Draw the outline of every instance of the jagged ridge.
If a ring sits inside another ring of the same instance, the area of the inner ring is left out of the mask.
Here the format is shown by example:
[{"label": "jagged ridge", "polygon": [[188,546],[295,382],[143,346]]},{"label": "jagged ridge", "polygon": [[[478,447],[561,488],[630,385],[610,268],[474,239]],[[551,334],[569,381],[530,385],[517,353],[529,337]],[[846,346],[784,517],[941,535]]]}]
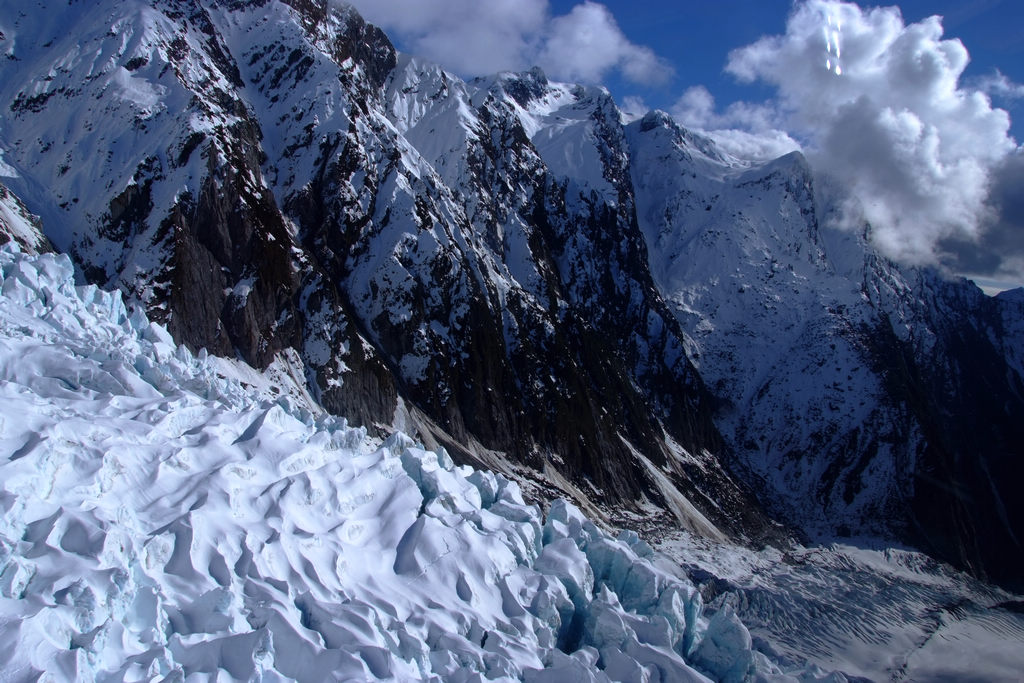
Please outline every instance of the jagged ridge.
[{"label": "jagged ridge", "polygon": [[529,467],[518,474],[611,505],[636,506],[652,498],[671,520],[708,533],[765,538],[774,529],[747,492],[750,485],[771,512],[807,532],[893,534],[1004,581],[1023,574],[1024,552],[1015,535],[1024,513],[1010,493],[1020,479],[1021,335],[1018,306],[922,270],[900,268],[875,255],[867,238],[827,230],[828,205],[798,154],[759,167],[738,161],[656,113],[626,126],[606,90],[551,83],[538,70],[467,82],[397,53],[385,36],[351,11],[323,2],[266,0],[258,3],[140,0],[100,9],[40,1],[41,10],[4,20],[2,164],[12,189],[42,218],[56,246],[71,253],[87,278],[128,291],[182,341],[264,365],[286,348],[298,349],[319,402],[368,426],[401,422],[466,459],[515,470],[496,450]]}]

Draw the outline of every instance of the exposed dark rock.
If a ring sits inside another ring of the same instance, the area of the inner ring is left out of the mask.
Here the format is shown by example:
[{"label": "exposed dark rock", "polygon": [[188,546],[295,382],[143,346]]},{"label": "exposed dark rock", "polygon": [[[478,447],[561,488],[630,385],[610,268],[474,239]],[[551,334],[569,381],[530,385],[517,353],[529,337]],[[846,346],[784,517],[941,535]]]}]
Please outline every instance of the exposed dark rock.
[{"label": "exposed dark rock", "polygon": [[923,438],[914,473],[913,495],[909,502],[915,543],[940,558],[1018,589],[1024,587],[1024,545],[1018,535],[1024,527],[1024,501],[1017,493],[1024,474],[1024,383],[1018,374],[1007,369],[1006,352],[996,341],[1012,338],[1003,330],[1002,301],[986,296],[967,282],[948,282],[931,275],[919,291],[928,297],[918,302],[917,314],[927,318],[929,338],[900,340],[887,328],[879,329],[873,349],[894,400],[903,405],[922,431]]}]

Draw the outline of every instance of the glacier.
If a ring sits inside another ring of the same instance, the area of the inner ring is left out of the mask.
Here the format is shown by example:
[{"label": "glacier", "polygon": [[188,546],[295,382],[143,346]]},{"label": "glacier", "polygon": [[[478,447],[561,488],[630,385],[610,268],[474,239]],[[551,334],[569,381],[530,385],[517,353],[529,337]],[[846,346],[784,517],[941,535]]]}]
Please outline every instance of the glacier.
[{"label": "glacier", "polygon": [[862,680],[911,680],[983,672],[987,680],[1012,680],[1024,664],[1022,600],[912,551],[852,545],[753,550],[679,530],[661,535],[652,546],[632,532],[601,528],[564,500],[555,500],[546,511],[525,502],[517,484],[502,475],[455,465],[444,450],[429,451],[399,431],[382,440],[323,412],[306,390],[297,359],[283,355],[264,371],[201,351],[195,355],[115,293],[75,284],[73,265],[65,254],[28,255],[13,242],[0,247],[0,612],[0,673],[6,681],[242,680],[827,681]]},{"label": "glacier", "polygon": [[[10,243],[0,250],[0,525],[0,651],[4,680],[420,680],[634,681],[794,680],[753,647],[751,637],[730,607],[706,615],[699,590],[681,573],[668,571],[635,532],[610,536],[562,499],[545,513],[524,501],[517,484],[500,475],[454,464],[445,451],[427,451],[399,431],[382,440],[322,412],[287,371],[287,358],[261,373],[237,361],[191,352],[138,310],[126,307],[120,294],[75,284],[72,264],[65,255],[27,255]],[[797,672],[812,681],[814,669]]]}]

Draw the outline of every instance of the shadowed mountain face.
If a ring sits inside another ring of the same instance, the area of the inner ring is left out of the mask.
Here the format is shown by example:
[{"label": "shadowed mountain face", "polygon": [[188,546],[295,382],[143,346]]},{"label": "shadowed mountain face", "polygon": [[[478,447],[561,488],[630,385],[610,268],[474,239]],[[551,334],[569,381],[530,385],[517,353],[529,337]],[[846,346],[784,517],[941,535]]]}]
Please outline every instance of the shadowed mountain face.
[{"label": "shadowed mountain face", "polygon": [[877,258],[866,236],[833,232],[808,165],[796,154],[759,167],[738,161],[656,113],[627,125],[606,90],[548,82],[539,71],[466,81],[396,52],[385,35],[349,9],[307,0],[251,2],[135,0],[88,5],[45,2],[3,24],[0,143],[8,185],[89,280],[122,288],[185,343],[264,365],[289,347],[299,352],[310,388],[325,407],[369,427],[400,424],[466,460],[507,469],[544,496],[557,489],[615,511],[645,510],[656,524],[682,524],[706,534],[765,540],[779,534],[770,516],[811,535],[870,534],[902,538],[956,563],[1004,580],[1023,574],[1024,552],[1016,538],[1024,513],[1011,494],[1021,480],[1023,315],[1020,297],[986,298],[972,286]]},{"label": "shadowed mountain face", "polygon": [[1021,433],[1022,397],[1020,303],[1012,294],[990,299],[970,283],[950,281],[927,269],[904,268],[878,257],[869,245],[869,229],[859,235],[829,229],[829,215],[805,160],[795,153],[754,169],[722,154],[709,142],[680,129],[664,116],[652,114],[627,126],[640,222],[649,246],[651,269],[658,287],[695,343],[700,374],[724,405],[715,418],[728,443],[732,467],[759,491],[761,500],[780,518],[800,522],[815,537],[892,533],[953,563],[1008,580],[1020,576],[1021,548],[1016,534],[1024,518],[1013,491],[1024,475]]}]

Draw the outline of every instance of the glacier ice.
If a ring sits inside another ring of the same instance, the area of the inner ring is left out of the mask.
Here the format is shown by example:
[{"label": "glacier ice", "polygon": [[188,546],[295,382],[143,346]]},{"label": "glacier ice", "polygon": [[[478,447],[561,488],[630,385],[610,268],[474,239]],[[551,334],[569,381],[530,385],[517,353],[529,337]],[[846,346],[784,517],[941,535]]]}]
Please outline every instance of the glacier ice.
[{"label": "glacier ice", "polygon": [[243,365],[176,346],[166,331],[126,305],[119,294],[75,285],[72,265],[64,255],[27,256],[11,244],[0,249],[0,449],[0,654],[8,680],[112,680],[222,678],[253,680],[383,679],[388,680],[707,680],[779,675],[779,669],[751,649],[751,636],[732,612],[705,618],[700,594],[690,582],[655,565],[650,547],[631,532],[613,538],[566,501],[554,501],[547,515],[525,503],[516,484],[497,474],[456,466],[444,451],[426,451],[401,433],[376,441]]}]

